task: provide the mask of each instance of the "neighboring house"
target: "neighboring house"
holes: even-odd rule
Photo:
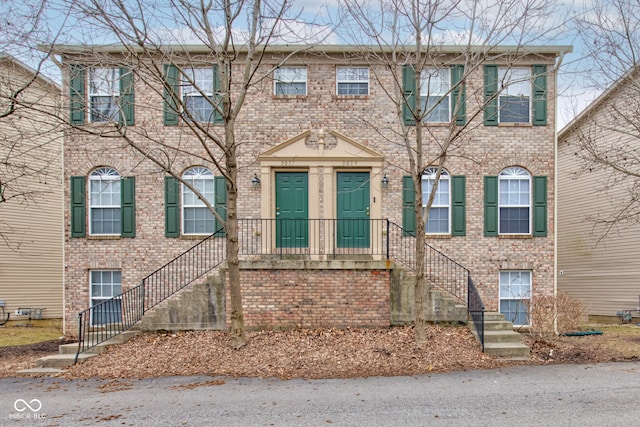
[[[640,69],[635,67],[613,84],[571,122],[560,131],[558,138],[558,287],[583,302],[589,316],[608,316],[614,319],[619,311],[634,309],[633,316],[638,316],[640,307],[640,264],[637,259],[640,254],[640,226],[624,220],[624,215],[620,215],[623,204],[629,206],[633,194],[637,195],[637,176],[639,164],[637,154],[640,149],[640,136],[638,114],[640,90]],[[621,219],[607,231],[603,223],[597,225],[597,221],[617,218]],[[631,174],[620,173],[610,166],[606,166],[607,161],[619,168],[631,168]],[[590,153],[597,153],[602,158],[599,162],[584,160],[593,157]],[[637,203],[627,212],[637,212]]]
[[[291,56],[281,67],[275,61],[292,53],[292,47],[271,46],[262,69],[276,68],[270,80],[264,80],[250,90],[236,127],[241,144],[238,179],[241,257],[249,263],[241,271],[246,326],[389,326],[391,269],[394,264],[384,262],[388,246],[393,260],[399,253],[410,254],[415,230],[412,184],[406,173],[408,151],[400,144],[389,142],[398,135],[400,126],[395,107],[383,89],[392,89],[392,76],[384,64],[369,64],[353,46],[320,46]],[[135,70],[98,61],[79,46],[56,47],[63,60],[64,93],[70,95],[70,117],[74,125],[65,142],[65,266],[66,318],[71,328],[78,312],[139,284],[144,277],[218,229],[219,224],[190,190],[119,140],[96,136],[106,121],[128,127],[127,139],[160,138],[170,147],[197,147],[168,93],[175,92],[197,122],[216,127],[219,119],[189,81],[211,82],[209,96],[215,96],[215,66],[192,69],[177,56],[164,67],[167,83],[150,87]],[[469,269],[488,310],[501,311],[517,325],[528,323],[524,307],[529,299],[555,293],[554,236],[556,118],[556,58],[569,47],[530,47],[516,64],[497,62],[477,64],[464,83],[463,106],[455,120],[469,127],[465,138],[447,162],[427,227],[428,243]],[[176,155],[171,164],[222,213],[227,199],[224,181],[213,165],[194,156]],[[447,132],[454,94],[446,95],[459,79],[460,64],[452,64],[431,74],[445,101],[427,117],[425,132]],[[120,306],[105,309],[93,325],[121,317]],[[426,192],[433,183],[435,168],[428,167],[422,180]],[[495,97],[483,113],[472,115],[488,97]],[[117,59],[119,47],[103,47],[101,51]],[[364,259],[379,260],[376,266],[357,264]],[[406,72],[405,92],[411,92],[410,78]],[[404,229],[387,227],[386,218]],[[438,54],[456,54],[444,46]],[[185,66],[183,75],[174,64]]]
[[[11,314],[11,320],[26,321],[30,319],[63,319],[63,237],[62,138],[61,122],[55,118],[60,106],[60,86],[9,55],[0,56],[0,112],[4,115],[0,119],[0,189],[2,197],[0,204],[0,299],[4,304],[4,311]],[[9,98],[17,91],[19,104],[12,113],[6,114],[10,108]]]

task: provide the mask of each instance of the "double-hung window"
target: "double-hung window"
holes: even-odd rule
[[[307,77],[307,70],[305,66],[299,67],[284,66],[275,69],[274,74],[274,95],[306,95]]]
[[[121,178],[119,174],[116,170],[109,168],[98,168],[89,175],[90,234],[95,235],[121,235]]]
[[[121,299],[115,298],[122,293],[121,278],[121,272],[118,270],[92,270],[90,273],[90,282],[91,304],[93,308],[91,318],[91,325],[100,325],[121,322],[122,318]]]
[[[182,90],[182,99],[185,109],[186,117],[196,122],[213,122],[216,109],[215,102],[216,98],[214,92],[214,71],[213,67],[208,67],[204,68],[189,68],[183,69],[181,86]]]
[[[450,121],[450,113],[451,109],[450,100],[450,70],[442,68],[436,68],[432,69],[426,69],[421,72],[421,83],[420,98],[422,111],[424,115],[423,121],[429,123],[445,123]]]
[[[430,208],[425,231],[430,234],[450,234],[450,206],[451,196],[449,175],[446,171],[442,170],[432,205]],[[422,177],[422,196],[423,210],[426,209],[431,192],[435,182],[437,172],[437,168],[430,168],[426,169]]]
[[[500,123],[531,123],[531,93],[532,83],[531,68],[501,68],[498,69],[498,78],[501,83],[503,88],[500,93],[498,99],[498,119]]]
[[[501,271],[499,274],[499,311],[505,316],[505,320],[512,322],[514,326],[523,326],[528,325],[528,318],[527,303],[531,297],[531,271]]]
[[[502,171],[498,176],[499,200],[499,234],[531,234],[531,176],[525,169],[517,167],[511,167]]]
[[[337,91],[337,95],[369,95],[369,67],[337,67],[336,71]]]
[[[182,186],[183,234],[187,235],[204,234],[211,234],[215,232],[215,217],[203,201],[188,186],[183,184]],[[203,197],[213,206],[215,202],[214,186],[214,175],[210,170],[202,167],[195,167],[186,171],[183,176],[183,180],[191,185]]]
[[[94,123],[107,122],[114,122],[119,120],[120,75],[120,68],[89,68],[89,101],[90,121]]]

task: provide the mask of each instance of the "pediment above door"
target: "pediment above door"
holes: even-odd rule
[[[316,163],[320,161],[325,164],[339,162],[346,162],[358,160],[358,164],[375,164],[383,162],[383,155],[338,132],[331,130],[326,131],[322,130],[308,130],[271,148],[258,156],[262,165],[276,161],[280,163],[284,161],[294,162],[298,165],[302,163],[312,162]]]

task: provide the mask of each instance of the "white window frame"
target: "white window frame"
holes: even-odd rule
[[[103,301],[114,298],[122,293],[122,282],[120,270],[89,270],[90,304],[92,307]],[[100,316],[106,309],[109,314],[109,320],[114,320],[119,323],[122,319],[122,315],[121,298],[116,298],[113,302],[107,305],[111,307],[103,306],[102,310],[95,309],[91,311],[90,325],[101,325],[109,323],[116,323],[111,321],[107,322],[99,322],[96,316]],[[99,295],[95,294],[99,288]]]
[[[532,226],[532,178],[530,173],[522,167],[510,167],[500,172],[498,179],[498,226],[499,234],[518,235],[530,235]],[[526,232],[515,232],[503,230],[502,223],[503,214],[508,213],[507,209],[522,209],[527,208],[527,214],[528,228]],[[526,189],[526,193],[522,191]]]
[[[447,68],[429,68],[421,71],[421,78],[420,99],[422,112],[424,115],[423,122],[428,123],[448,123],[451,119],[451,71]],[[427,113],[429,106],[428,98],[434,98],[434,103],[437,104],[431,112]],[[439,111],[446,108],[447,117],[443,119]]]
[[[181,95],[183,104],[187,114],[193,122],[212,123],[215,116],[214,97],[214,71],[212,66],[210,67],[205,67],[183,68],[181,74]],[[189,108],[190,104],[199,98],[202,105],[198,108]]]
[[[89,68],[88,91],[89,119],[91,123],[99,123],[118,122],[120,113],[119,103],[120,91],[120,69],[111,67],[93,67]],[[102,105],[107,106],[100,109],[97,108]],[[111,101],[107,101],[110,97]]]
[[[514,326],[529,326],[529,314],[526,309],[530,304],[526,302],[531,300],[532,288],[532,272],[527,270],[504,270],[499,272],[499,312],[505,315],[505,320],[513,322]],[[516,311],[513,310],[513,303],[517,304]],[[511,306],[507,308],[507,304]]]
[[[498,67],[498,78],[501,83],[502,88],[498,96],[498,119],[499,123],[519,123],[530,124],[532,119],[533,104],[532,89],[532,72],[531,68],[519,68],[521,67],[512,68]],[[510,119],[505,118],[502,113],[504,108],[503,105],[507,97],[528,98],[528,113],[526,119],[524,117],[520,120],[510,118]]]
[[[369,68],[361,66],[350,66],[344,67],[336,67],[336,94],[339,96],[369,96]],[[365,93],[360,93],[363,86],[367,87]],[[352,90],[356,87],[355,94]]]
[[[443,235],[451,234],[451,181],[449,173],[443,169],[439,180],[434,201],[431,207],[430,214],[425,225],[425,234],[441,234]],[[424,172],[421,179],[422,191],[422,197],[423,213],[426,209],[431,189],[434,183],[437,172],[437,167],[427,167]],[[435,222],[431,215],[434,211],[438,211],[446,209],[447,227],[447,231],[429,231],[429,222],[433,220]],[[446,195],[442,194],[446,191]]]
[[[102,167],[93,171],[89,176],[88,184],[89,204],[89,235],[120,235],[122,230],[121,215],[121,177],[117,170],[107,167]],[[113,224],[118,224],[118,229],[110,232],[97,232],[94,228],[94,216],[109,211],[113,214],[117,208],[117,217],[109,222]],[[101,219],[100,223],[106,223],[105,219]],[[105,197],[111,202],[105,202]]]
[[[290,96],[301,95],[306,96],[307,92],[307,70],[306,66],[282,66],[274,70],[274,95],[279,96]],[[283,88],[292,88],[304,83],[304,94],[296,90],[294,92],[290,93]]]
[[[190,189],[186,185],[182,184],[181,199],[181,215],[181,227],[183,235],[208,235],[215,233],[215,217],[210,211],[204,202]],[[215,181],[213,173],[208,169],[204,167],[192,167],[183,174],[182,179],[187,181],[203,195],[212,206],[215,202]],[[187,221],[199,221],[204,223],[204,231],[197,231],[197,225],[187,231]],[[190,211],[202,218],[196,219],[187,218],[187,212]],[[208,221],[212,221],[211,230],[207,230]]]

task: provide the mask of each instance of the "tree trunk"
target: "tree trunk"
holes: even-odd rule
[[[246,338],[244,332],[244,326],[241,285],[240,282],[239,259],[238,229],[237,216],[237,199],[238,195],[237,184],[237,164],[234,129],[234,124],[233,120],[229,120],[225,129],[226,135],[226,143],[228,148],[225,154],[228,178],[227,181],[227,211],[226,228],[227,250],[228,275],[230,295],[231,325],[231,330],[232,344],[233,348],[238,349],[246,344]]]

